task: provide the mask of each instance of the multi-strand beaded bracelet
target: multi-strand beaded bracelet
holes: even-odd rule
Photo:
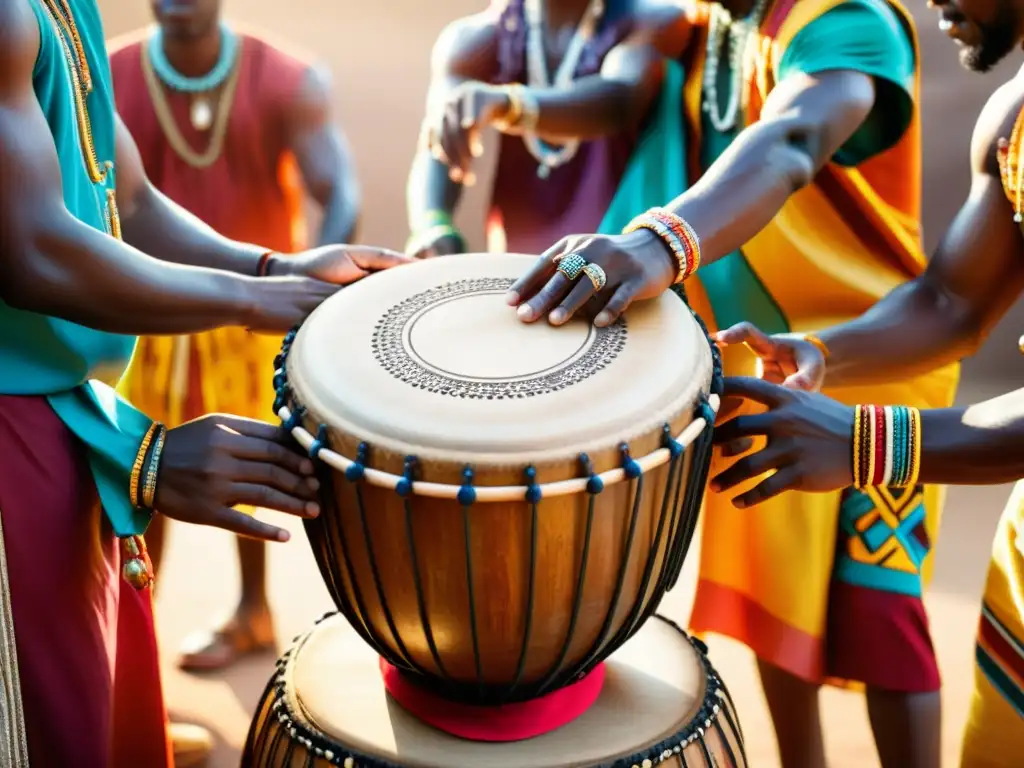
[[[167,432],[166,426],[154,421],[144,437],[134,461],[130,477],[129,497],[131,502],[136,508],[150,510],[154,508],[155,493],[161,458]]]
[[[658,236],[674,257],[678,265],[678,271],[674,283],[680,283],[687,279],[699,267],[701,259],[701,249],[699,240],[692,226],[682,218],[664,208],[652,208],[631,221],[623,231],[624,235],[643,229],[649,230]]]
[[[920,471],[921,457],[921,421],[919,411],[915,408],[900,406],[857,405],[855,413],[852,456],[854,483],[856,488],[875,487],[913,488],[917,484]]]

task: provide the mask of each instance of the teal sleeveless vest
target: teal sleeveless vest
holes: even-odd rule
[[[46,396],[57,415],[84,444],[101,502],[117,536],[144,533],[150,514],[134,508],[127,497],[131,467],[150,420],[118,396],[113,388],[128,366],[137,338],[97,331],[58,318],[17,310],[0,301],[0,394]],[[60,29],[43,0],[29,0],[39,22],[41,42],[33,77],[34,90],[50,128],[61,167],[64,203],[71,214],[86,225],[110,234],[113,226],[107,191],[114,190],[115,120],[111,78],[100,15],[95,0],[68,0],[92,75],[92,91],[86,98],[93,140],[100,166],[107,168],[104,179],[95,183],[88,172],[78,124],[72,75]]]

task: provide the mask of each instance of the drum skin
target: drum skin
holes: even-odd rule
[[[305,526],[322,575],[337,606],[371,648],[445,697],[471,703],[493,704],[534,698],[579,678],[626,641],[650,616],[677,575],[695,527],[710,458],[710,427],[695,445],[675,447],[671,459],[637,475],[636,460],[670,444],[706,407],[717,358],[700,323],[673,293],[631,310],[620,328],[597,331],[584,322],[568,330],[520,324],[491,283],[506,286],[534,260],[530,257],[474,256],[435,260],[374,275],[326,302],[286,344],[278,380],[282,403],[299,412],[298,423],[334,452],[358,464],[343,473],[318,462],[323,513]],[[434,498],[365,481],[364,467],[407,479],[470,489],[456,498]],[[545,485],[616,469],[625,468],[625,480],[572,494],[545,495]],[[473,501],[474,492],[493,486],[541,487],[505,501]],[[546,370],[531,379],[516,372],[530,367],[534,347]],[[510,352],[493,355],[488,333],[501,340]],[[537,424],[537,438],[531,443],[530,422]],[[579,405],[593,402],[592,418]],[[649,368],[650,382],[636,375]]]
[[[499,744],[471,742],[447,735],[417,721],[385,694],[376,658],[338,615],[329,615],[285,653],[259,704],[243,753],[243,768],[492,768],[747,768],[739,719],[726,687],[706,657],[706,647],[657,615],[609,661],[605,687],[595,704],[582,717],[559,730],[525,741]]]

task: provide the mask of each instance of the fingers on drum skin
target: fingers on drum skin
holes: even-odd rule
[[[246,537],[268,541],[287,542],[290,538],[289,532],[284,529],[263,522],[250,515],[228,507],[222,507],[211,513],[203,523]]]
[[[265,485],[253,483],[236,483],[232,485],[228,503],[232,505],[247,505],[276,511],[297,516],[310,518],[315,517],[319,514],[319,505],[315,502],[307,501],[290,495]]]
[[[350,254],[354,262],[364,270],[383,270],[413,262],[412,258],[404,254],[385,249],[352,247]]]
[[[507,302],[512,306],[518,305],[521,301],[530,299],[556,271],[557,266],[554,260],[568,249],[571,239],[563,238],[554,246],[541,255],[529,271],[517,280],[511,287],[506,295]]]
[[[531,322],[543,316],[549,312],[566,296],[573,284],[562,272],[556,270],[546,283],[543,288],[517,310],[518,317],[525,322]]]
[[[555,325],[561,325],[568,321],[596,295],[596,285],[585,275],[580,277],[564,300],[549,314],[549,321]]]
[[[212,447],[223,450],[234,458],[277,465],[295,474],[312,475],[314,469],[312,461],[294,448],[290,438],[281,428],[266,424],[262,424],[262,434],[254,436],[229,432],[230,426],[215,437]]]
[[[599,327],[605,327],[614,323],[633,301],[639,289],[639,283],[629,282],[618,286],[604,307],[600,310],[595,319],[594,324]]]
[[[773,426],[778,422],[778,418],[770,413],[765,414],[740,415],[722,424],[716,428],[713,437],[715,443],[720,445],[733,442],[740,438],[746,438],[769,435]]]

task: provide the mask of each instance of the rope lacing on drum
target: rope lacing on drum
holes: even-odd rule
[[[309,451],[309,457],[315,461],[319,459],[320,452],[327,446],[328,436],[328,426],[322,423],[319,426],[316,438],[310,446]]]
[[[479,696],[483,697],[483,684],[482,659],[480,653],[475,597],[475,590],[473,570],[471,524],[470,507],[476,502],[476,492],[473,486],[474,470],[468,464],[463,470],[463,483],[459,490],[457,498],[462,510],[464,534],[464,553],[465,557],[469,615],[474,662]]]
[[[592,461],[587,453],[581,453],[578,457],[581,475],[588,478],[586,490],[589,496],[586,522],[579,571],[576,584],[570,621],[562,647],[556,660],[552,665],[548,673],[538,686],[542,692],[559,686],[555,682],[563,683],[560,679],[561,668],[567,656],[574,638],[574,632],[580,615],[589,558],[595,509],[595,497],[604,490],[603,480],[595,473]]]
[[[538,546],[538,505],[544,495],[537,481],[537,469],[531,464],[523,470],[526,483],[525,499],[530,504],[531,512],[529,570],[527,590],[527,608],[525,617],[522,646],[513,683],[501,697],[507,701],[513,697],[521,682],[525,669],[532,629],[535,600],[536,565]]]
[[[350,482],[355,483],[363,479],[365,475],[365,468],[368,460],[369,446],[365,441],[359,444],[357,448],[357,453],[355,461],[346,469],[345,473],[346,479]]]
[[[300,405],[295,407],[291,412],[288,419],[283,423],[283,429],[290,434],[296,427],[300,426],[306,411],[305,407]]]
[[[410,501],[418,460],[414,455],[405,457],[403,476],[396,486],[396,492],[403,500],[405,530],[419,616],[430,653],[436,667],[436,673],[442,677],[449,677],[437,648],[426,604],[415,540],[413,521],[413,510]],[[397,641],[397,633],[392,630],[394,635]]]

